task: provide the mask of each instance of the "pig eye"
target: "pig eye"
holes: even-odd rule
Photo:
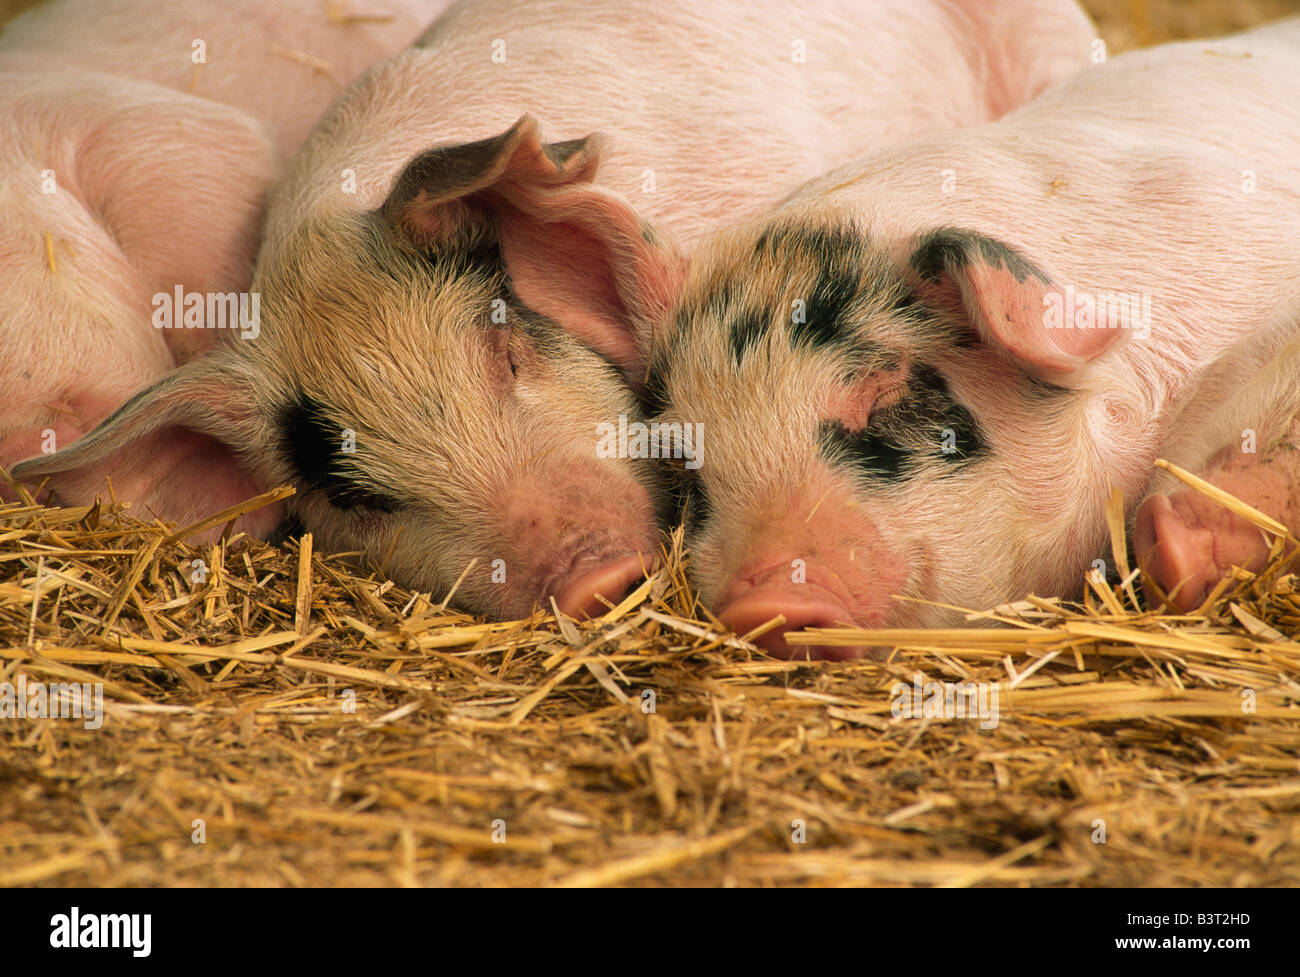
[[[876,398],[871,407],[869,417],[873,417],[896,406],[903,400],[907,393],[907,388],[905,384],[900,384],[885,391]]]
[[[508,328],[493,328],[488,331],[487,339],[488,343],[489,372],[496,384],[503,388],[511,386],[517,377],[520,359],[518,352],[513,347],[514,341],[514,331]]]
[[[657,457],[678,473],[688,478],[692,476],[699,466],[692,437],[683,438],[683,429],[689,429],[690,425],[662,425],[654,422],[651,426],[651,441],[652,457]]]

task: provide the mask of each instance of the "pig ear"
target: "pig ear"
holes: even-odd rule
[[[474,143],[431,150],[414,159],[396,181],[380,212],[398,235],[419,246],[447,240],[477,222],[494,221],[512,286],[523,304],[558,323],[620,368],[635,387],[641,382],[648,329],[666,311],[684,278],[685,262],[673,246],[658,238],[619,195],[593,185],[603,143],[599,135],[558,143],[542,144],[535,118],[526,115],[502,135]]]
[[[975,232],[942,228],[910,243],[909,271],[916,300],[942,314],[967,321],[983,342],[1006,353],[1025,368],[1048,379],[1065,380],[1106,351],[1121,336],[1120,322],[1109,320],[1107,310],[1097,310],[1098,319],[1084,325],[1068,318],[1065,291],[1046,274],[1008,245]]]
[[[526,114],[501,135],[472,143],[431,149],[415,157],[397,178],[379,212],[398,235],[420,246],[447,239],[464,225],[484,216],[488,194],[521,184],[536,189],[592,180],[599,161],[599,136],[543,145],[536,119]]]
[[[677,250],[641,221],[622,197],[598,187],[580,187],[522,198],[518,196],[499,213],[502,250],[515,293],[524,304],[551,319],[617,366],[637,393],[643,392],[647,354],[652,330],[663,320],[681,289],[687,263]]]
[[[246,454],[267,443],[270,435],[261,419],[251,382],[236,371],[216,364],[216,357],[205,357],[183,366],[131,398],[100,425],[63,450],[19,462],[11,471],[17,481],[44,485],[52,493],[51,500],[68,504],[87,503],[97,495],[107,497],[107,479],[111,479],[114,497],[132,503],[132,513],[146,520],[154,516],[183,525],[195,522],[267,490],[244,459]],[[237,522],[237,529],[265,537],[283,518],[279,504],[252,511]]]

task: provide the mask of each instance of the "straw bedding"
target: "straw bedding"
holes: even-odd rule
[[[491,624],[456,612],[445,594],[412,594],[339,557],[314,553],[309,535],[278,548],[240,535],[197,550],[179,542],[176,529],[141,520],[110,501],[85,509],[0,506],[0,682],[103,683],[104,725],[88,730],[80,720],[0,720],[0,885],[403,885],[1157,885],[1282,886],[1300,883],[1300,570],[1282,551],[1258,578],[1242,573],[1196,615],[1172,616],[1145,611],[1117,517],[1111,524],[1119,581],[1090,580],[1082,604],[1033,597],[980,616],[978,630],[841,634],[839,641],[879,643],[884,660],[835,663],[773,661],[717,628],[686,587],[679,544],[653,578],[600,620],[579,623],[539,613],[530,621]],[[1284,13],[1291,4],[1097,2],[1089,4],[1114,48],[1190,33],[1210,33]],[[930,681],[999,683],[999,719],[894,719],[891,690],[920,672]]]

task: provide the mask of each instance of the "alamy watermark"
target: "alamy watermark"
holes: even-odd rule
[[[228,292],[186,292],[182,285],[176,285],[172,293],[158,292],[152,298],[153,313],[151,320],[156,329],[239,329],[242,339],[255,340],[260,334],[260,293]]]
[[[702,462],[703,423],[628,422],[627,416],[620,414],[617,425],[610,422],[601,422],[596,425],[597,440],[596,453],[599,458],[663,459],[669,458],[682,460],[686,469],[697,470]]]
[[[69,913],[53,915],[50,920],[51,931],[49,941],[51,948],[118,948],[131,950],[135,958],[149,957],[151,950],[152,914],[107,914],[81,913],[79,907],[72,906]]]
[[[1145,341],[1150,335],[1152,316],[1152,298],[1150,293],[1107,291],[1093,292],[1078,290],[1072,285],[1068,285],[1062,290],[1049,290],[1043,297],[1043,322],[1048,329],[1104,329],[1129,328],[1139,340]]]
[[[103,726],[103,683],[52,683],[29,682],[26,673],[20,673],[15,682],[0,682],[0,719],[83,719],[84,728],[94,730]]]
[[[931,719],[978,718],[980,729],[994,729],[999,723],[999,705],[1000,683],[946,682],[927,680],[921,673],[916,672],[911,685],[902,681],[895,682],[891,688],[891,712],[895,719]]]

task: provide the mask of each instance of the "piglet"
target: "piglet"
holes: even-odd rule
[[[702,428],[705,448],[694,469],[681,468],[692,569],[703,599],[738,633],[783,614],[786,623],[758,640],[777,655],[854,656],[865,649],[787,644],[784,633],[807,626],[923,627],[960,621],[955,608],[984,608],[1032,593],[1073,595],[1093,561],[1110,556],[1103,505],[1113,486],[1122,490],[1131,514],[1152,480],[1154,460],[1172,446],[1205,445],[1216,414],[1261,364],[1275,361],[1300,321],[1300,19],[1223,40],[1191,42],[1126,54],[1067,80],[1000,122],[919,140],[812,182],[767,218],[704,244],[669,315],[642,327],[654,334],[649,390],[662,425]],[[1181,498],[1150,501],[1138,523],[1139,546],[1148,550],[1174,533]],[[1246,416],[1295,387],[1294,356],[1235,416]],[[1294,492],[1294,466],[1273,467],[1273,496]],[[1181,555],[1164,576],[1182,576]]]
[[[363,552],[406,587],[455,593],[467,610],[512,617],[550,603],[573,615],[594,614],[623,595],[655,558],[663,496],[655,465],[613,433],[641,423],[633,391],[644,385],[645,359],[634,323],[662,313],[685,271],[684,249],[721,224],[758,215],[803,181],[883,144],[993,118],[1087,62],[1093,33],[1073,2],[1030,0],[1001,4],[931,0],[835,0],[811,5],[723,0],[532,2],[482,0],[457,4],[409,51],[373,69],[325,116],[276,194],[253,288],[261,297],[261,336],[186,366],[135,398],[98,430],[64,452],[17,466],[20,478],[46,477],[65,498],[87,498],[129,459],[170,469],[173,432],[222,443],[230,463],[201,468],[210,495],[230,495],[230,482],[293,483],[298,490],[285,512],[328,549]],[[181,501],[160,485],[143,500],[166,514]]]
[[[359,18],[345,5],[306,0],[193,0],[185,4],[140,0],[53,0],[18,17],[0,33],[0,263],[0,456],[0,466],[67,447],[141,389],[211,346],[223,327],[251,336],[257,330],[258,302],[248,292],[268,187],[278,167],[343,86],[369,63],[409,43],[444,4],[441,0],[374,0]],[[169,455],[124,456],[114,487],[120,498],[148,500],[153,486],[164,485],[184,502],[168,514],[182,521],[194,515],[196,498],[207,512],[243,499],[247,480],[227,486],[202,474],[214,459],[214,443],[176,429]],[[0,480],[0,500],[15,494]]]

